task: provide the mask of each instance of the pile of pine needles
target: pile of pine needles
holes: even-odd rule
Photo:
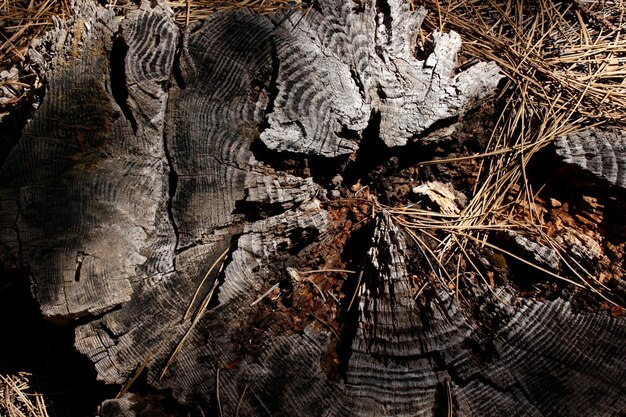
[[[29,379],[30,375],[26,373],[19,373],[11,375],[0,375],[0,416],[15,417],[48,417],[48,413],[46,407],[43,396],[37,393],[33,393],[29,383]]]
[[[311,2],[308,0],[240,0],[236,1],[232,0],[172,0],[166,2],[173,10],[175,14],[177,22],[187,25],[205,19],[211,14],[218,11],[246,8],[252,9],[265,14],[272,13],[283,10],[287,10],[297,8],[307,8]]]
[[[396,213],[406,228],[424,232],[438,227],[446,237],[436,239],[438,245],[432,256],[446,271],[455,270],[446,264],[450,259],[466,259],[473,265],[467,254],[468,243],[491,246],[488,239],[493,230],[515,230],[536,242],[554,249],[568,269],[569,276],[550,274],[569,282],[605,295],[605,286],[592,271],[587,271],[568,255],[567,251],[544,233],[542,222],[535,205],[537,194],[526,178],[526,168],[533,155],[558,137],[567,135],[588,127],[611,123],[623,123],[626,119],[626,38],[622,32],[626,10],[624,1],[540,0],[533,2],[522,0],[425,0],[420,2],[430,11],[422,28],[421,47],[427,50],[431,31],[457,31],[463,39],[462,57],[468,65],[478,61],[495,61],[507,77],[499,101],[504,104],[485,152],[470,157],[481,162],[478,181],[468,204],[458,216],[445,216],[404,208]],[[438,160],[431,163],[458,163],[458,159]],[[450,277],[458,280],[458,272]]]
[[[70,8],[69,1],[43,0],[1,0],[0,5],[0,70],[6,70],[21,61],[25,60],[27,50],[34,39],[43,35],[52,26],[53,16],[65,21],[70,15]]]

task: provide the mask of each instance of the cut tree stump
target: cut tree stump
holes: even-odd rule
[[[401,0],[364,1],[320,0],[315,9],[262,16],[246,10],[219,13],[181,33],[167,7],[147,0],[121,20],[92,1],[77,1],[73,17],[30,54],[46,74],[46,96],[4,164],[0,176],[0,254],[4,267],[27,271],[44,317],[75,326],[75,347],[92,361],[100,379],[111,384],[126,384],[142,364],[152,387],[169,390],[180,404],[211,406],[218,415],[245,416],[615,415],[626,410],[626,319],[605,314],[576,312],[568,299],[530,299],[505,284],[493,290],[468,280],[463,302],[430,274],[416,275],[425,259],[389,213],[364,214],[353,237],[341,205],[349,201],[342,175],[359,163],[359,152],[373,140],[393,149],[415,149],[421,138],[447,129],[473,107],[493,94],[501,77],[496,64],[480,62],[460,72],[455,66],[461,40],[457,33],[432,33],[432,50],[423,51],[416,38],[426,10],[411,11]],[[129,394],[102,406],[106,415],[134,415]],[[315,280],[319,270],[333,277],[333,285]]]

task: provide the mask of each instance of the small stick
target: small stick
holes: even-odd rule
[[[115,398],[118,399],[124,396],[128,391],[132,385],[137,379],[143,371],[147,365],[148,363],[152,358],[152,353],[148,353],[146,357],[139,367],[135,372],[133,376],[123,388],[116,396]]]
[[[279,287],[280,283],[276,283],[267,291],[257,299],[250,304],[251,307],[257,304],[270,294],[273,291],[277,288]]]
[[[453,408],[452,393],[450,385],[450,382],[447,378],[445,383],[446,383],[447,403],[447,415],[448,417],[452,417],[453,415]]]
[[[324,303],[326,302],[326,299],[323,293],[323,292],[319,286],[314,281],[309,278],[306,278],[306,281],[311,282],[309,283],[313,284],[320,294],[321,297]]]
[[[223,414],[221,404],[219,391],[220,387],[219,388],[220,374],[220,368],[221,367],[217,366],[216,377],[216,399],[218,410],[219,417],[223,417]]]
[[[226,256],[230,248],[231,247],[227,247],[219,256],[213,263],[207,272],[198,286],[193,296],[183,317],[183,322],[189,318],[191,310],[202,287],[211,273],[215,268]]]
[[[414,300],[417,300],[424,290],[429,284],[429,282],[426,282],[418,291],[414,298]]]
[[[314,315],[310,313],[310,314],[308,315],[317,320],[324,325],[330,329],[333,334],[338,338],[336,339],[340,339],[340,338],[338,334],[334,328],[330,324]]]
[[[184,344],[194,328],[201,318],[212,297],[214,292],[218,285],[219,281],[216,279],[211,289],[203,301],[194,318],[189,328],[185,333],[183,337],[179,342],[171,356],[170,356],[159,377],[159,380],[162,380],[169,367],[173,361],[175,357],[182,348]]]
[[[354,302],[358,292],[361,282],[363,275],[363,270],[361,270],[359,274],[359,275],[356,287],[352,298],[350,302],[348,307],[348,311],[350,311],[352,307],[353,302]]]
[[[190,16],[191,0],[186,0],[186,14],[185,29],[188,29],[190,20]]]
[[[340,302],[338,298],[329,290],[327,292],[329,296],[335,300],[338,305]]]
[[[356,273],[356,271],[341,269],[320,269],[318,270],[314,270],[299,272],[300,275],[306,275],[318,273],[329,272],[345,273],[354,274]]]
[[[248,382],[244,387],[244,389],[238,401],[235,411],[235,417],[238,417],[241,404],[248,388],[249,384]]]

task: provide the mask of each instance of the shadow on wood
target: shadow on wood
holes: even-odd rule
[[[341,167],[354,160],[367,127],[376,119],[379,141],[392,148],[414,145],[426,135],[432,138],[494,92],[501,76],[495,63],[478,63],[459,73],[454,70],[461,39],[457,33],[433,33],[433,51],[421,60],[415,57],[416,36],[426,10],[411,11],[401,0],[359,3],[325,0],[315,10],[264,17],[245,10],[217,14],[180,34],[166,6],[146,1],[120,21],[110,12],[88,1],[77,3],[76,16],[51,39],[46,96],[2,168],[0,186],[1,257],[5,267],[30,267],[34,294],[46,319],[76,325],[75,347],[92,361],[100,379],[110,384],[125,384],[146,359],[148,382],[158,389],[169,389],[182,404],[208,403],[222,415],[398,416],[441,415],[611,415],[626,409],[625,320],[604,315],[575,313],[566,299],[537,300],[523,298],[506,285],[492,290],[467,278],[462,283],[463,303],[431,274],[414,275],[426,263],[420,252],[388,213],[367,214],[368,203],[345,194],[354,184],[342,184]],[[370,224],[354,259],[342,259],[343,245],[352,231],[352,225]],[[328,162],[337,175],[312,177],[307,158]],[[109,412],[132,416],[128,396],[104,405]],[[306,163],[274,164],[254,152],[261,148],[275,159],[300,158]],[[341,207],[354,200],[366,207],[353,219]],[[313,271],[331,269],[332,281],[317,279]]]

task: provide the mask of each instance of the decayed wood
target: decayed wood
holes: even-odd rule
[[[261,139],[271,149],[318,154],[330,157],[353,152],[359,147],[359,136],[377,113],[380,117],[380,138],[389,146],[402,146],[438,121],[462,114],[468,103],[491,94],[500,78],[499,69],[494,63],[480,63],[454,76],[454,63],[461,44],[459,34],[434,32],[434,50],[424,61],[415,58],[416,37],[426,11],[423,7],[413,13],[409,13],[407,4],[399,0],[391,0],[383,2],[320,2],[320,13],[313,13],[305,18],[295,16],[284,21],[274,42],[276,58],[279,63],[276,76],[276,96],[268,116],[269,127],[262,132]]]
[[[5,267],[28,268],[44,317],[66,321],[81,319],[76,328],[76,347],[94,363],[100,379],[122,385],[145,363],[149,384],[169,389],[182,404],[201,400],[227,415],[253,416],[508,415],[607,415],[626,410],[625,320],[574,312],[567,300],[538,301],[519,298],[510,288],[489,291],[477,283],[467,283],[470,300],[462,304],[437,280],[411,274],[423,259],[392,218],[384,212],[373,219],[352,282],[355,292],[336,302],[338,323],[330,323],[309,310],[301,327],[292,326],[300,312],[292,296],[302,283],[297,266],[320,255],[336,221],[325,189],[308,176],[281,170],[270,162],[288,153],[290,158],[333,157],[356,152],[368,127],[389,147],[405,145],[443,119],[454,118],[492,91],[499,79],[496,65],[483,62],[455,75],[455,56],[461,43],[457,34],[434,34],[434,51],[422,59],[414,57],[415,37],[426,11],[410,12],[408,5],[398,0],[359,3],[325,0],[315,10],[263,17],[247,11],[220,13],[180,35],[166,6],[146,0],[120,22],[92,1],[77,2],[75,18],[56,37],[46,97],[1,170],[0,181],[0,256]],[[130,396],[104,404],[104,412],[129,413]],[[319,286],[310,297],[325,297]]]
[[[623,397],[623,378],[626,373],[624,365],[614,366],[626,349],[621,340],[626,334],[626,322],[622,320],[609,320],[599,315],[574,314],[568,302],[561,300],[543,302],[520,300],[503,291],[495,297],[475,286],[477,317],[470,317],[443,288],[427,291],[416,300],[402,254],[406,246],[403,235],[386,216],[378,219],[365,267],[368,277],[360,289],[359,326],[354,340],[346,378],[346,391],[349,407],[345,415],[393,415],[397,416],[434,415],[448,411],[464,415],[607,415],[624,409],[626,401]],[[478,323],[488,317],[497,320],[492,334],[484,334]],[[606,393],[605,401],[588,403],[599,392]]]
[[[4,262],[31,269],[35,292],[44,315],[52,318],[67,319],[104,313],[130,300],[138,269],[149,266],[162,247],[161,236],[167,186],[161,133],[166,93],[159,84],[169,80],[177,32],[167,15],[158,10],[152,10],[150,19],[162,22],[150,31],[147,27],[145,36],[159,34],[163,40],[158,44],[144,42],[137,36],[143,29],[133,27],[131,18],[121,26],[130,53],[142,60],[135,63],[138,68],[124,79],[124,67],[112,68],[114,48],[114,36],[118,24],[111,13],[89,2],[81,3],[71,29],[63,33],[63,43],[53,71],[48,75],[50,88],[35,118],[25,129],[19,144],[2,169],[3,208],[11,220],[3,226],[2,241],[13,244],[5,246]],[[116,104],[114,91],[127,91],[128,103]],[[129,114],[131,101],[136,114]],[[154,62],[154,54],[158,54],[160,61]]]
[[[579,167],[583,170],[591,173],[603,182],[622,189],[626,187],[626,139],[624,135],[624,130],[617,127],[593,127],[565,137],[558,138],[554,143],[557,154],[561,157],[564,163]]]
[[[373,416],[378,415],[411,416],[416,415],[433,415],[441,405],[436,402],[443,389],[452,389],[450,377],[445,369],[437,369],[440,364],[446,364],[445,356],[460,346],[470,333],[469,327],[445,290],[427,291],[433,297],[414,299],[418,290],[411,285],[404,255],[406,248],[404,237],[388,216],[383,214],[377,221],[364,268],[363,283],[359,289],[359,317],[357,331],[352,343],[352,351],[346,375],[346,385],[347,405],[345,415]],[[438,355],[441,362],[437,363]]]

